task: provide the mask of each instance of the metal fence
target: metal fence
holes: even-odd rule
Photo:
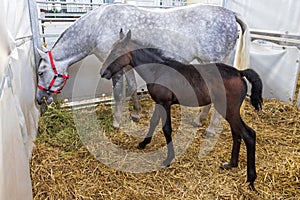
[[[38,7],[39,13],[38,19],[40,23],[40,33],[42,40],[44,46],[50,48],[54,43],[61,33],[77,19],[86,13],[102,5],[116,2],[117,1],[111,0],[51,0],[45,1],[37,0],[36,2]],[[186,0],[140,0],[136,1],[126,1],[129,3],[142,7],[154,9],[164,9],[178,6],[182,6],[186,5]],[[124,0],[118,0],[117,2],[124,3]]]

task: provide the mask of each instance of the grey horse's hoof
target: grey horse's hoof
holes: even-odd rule
[[[194,120],[191,124],[193,125],[191,126],[198,128],[196,127],[201,127],[203,124],[197,120]]]
[[[118,122],[114,121],[113,122],[113,128],[115,129],[119,129],[120,128],[120,124]]]
[[[217,136],[218,135],[214,132],[210,130],[206,129],[203,135],[205,136],[203,137],[209,138],[213,138]]]
[[[139,114],[131,113],[130,118],[131,116],[131,118],[134,122],[138,122],[140,119],[140,118]]]

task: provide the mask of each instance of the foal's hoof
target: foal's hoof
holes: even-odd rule
[[[141,144],[140,142],[137,148],[141,150],[144,149],[145,149],[146,145],[146,143],[145,145],[142,141]]]
[[[233,165],[233,164],[229,162],[226,162],[224,163],[219,167],[224,170],[224,169],[228,170],[232,168],[237,167],[237,165]]]
[[[168,160],[163,161],[162,165],[166,167],[169,167],[171,163],[171,161],[167,159]]]
[[[131,113],[130,118],[135,122],[137,122],[141,119],[140,118],[139,114],[137,114]]]
[[[249,189],[258,193],[258,192],[254,186],[254,181],[252,182],[250,182],[249,187]]]

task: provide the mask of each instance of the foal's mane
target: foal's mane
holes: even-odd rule
[[[186,63],[182,63],[174,59],[180,55],[178,55],[172,52],[164,50],[150,43],[146,43],[142,44],[140,41],[131,39],[131,42],[138,46],[139,48],[135,51],[146,51],[146,52],[154,54],[155,56],[160,58],[163,62],[180,64],[184,64]],[[186,60],[184,59],[183,59],[180,57],[182,60]]]

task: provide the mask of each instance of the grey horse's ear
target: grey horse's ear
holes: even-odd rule
[[[43,51],[38,48],[37,49],[36,47],[37,51],[42,59],[46,59],[47,57],[47,53]]]
[[[123,29],[121,27],[119,34],[120,39],[123,39],[125,36],[124,32],[123,34]]]

